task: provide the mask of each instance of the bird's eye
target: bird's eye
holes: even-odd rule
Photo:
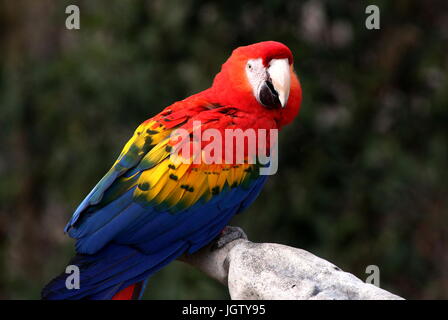
[[[249,62],[247,66],[250,71],[252,68],[252,66]]]

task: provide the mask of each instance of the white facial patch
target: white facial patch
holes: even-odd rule
[[[258,93],[260,89],[261,86],[267,78],[266,69],[263,64],[263,62],[261,58],[257,58],[259,59],[252,59],[247,62],[246,67],[246,74],[249,82],[252,88],[254,97],[260,102],[258,97]]]
[[[249,59],[246,65],[246,72],[247,78],[252,88],[253,94],[259,103],[263,104],[260,100],[259,94],[261,88],[266,81],[270,81],[272,85],[277,93],[282,107],[286,105],[288,100],[290,89],[290,67],[288,59],[272,59],[266,69],[261,58],[256,59]]]

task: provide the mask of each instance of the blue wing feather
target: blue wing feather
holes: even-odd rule
[[[206,245],[217,236],[233,216],[251,203],[259,193],[266,180],[266,176],[261,176],[252,183],[250,188],[238,187],[219,194],[215,200],[205,204],[200,202],[185,211],[174,215],[167,212],[151,212],[151,208],[146,208],[132,202],[129,211],[123,211],[110,222],[86,237],[78,240],[80,251],[86,250],[93,251],[101,247],[101,243],[110,243],[93,255],[84,255],[85,260],[71,263],[79,265],[82,270],[81,286],[82,290],[66,290],[64,277],[55,283],[50,283],[42,295],[47,298],[66,299],[79,299],[87,296],[93,299],[110,299],[112,293],[117,292],[116,287],[121,289],[146,278],[185,252],[193,253]],[[140,229],[135,230],[135,225],[127,230],[125,226],[130,226],[132,222],[140,224]]]

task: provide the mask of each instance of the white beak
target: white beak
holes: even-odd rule
[[[268,71],[273,85],[279,96],[279,98],[282,108],[286,105],[288,100],[290,89],[290,67],[289,62],[287,58],[283,59],[272,59],[269,66]]]

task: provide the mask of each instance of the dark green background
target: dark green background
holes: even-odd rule
[[[302,83],[304,100],[299,118],[281,133],[280,170],[270,180],[256,203],[233,222],[245,229],[251,241],[276,242],[307,249],[365,280],[365,268],[372,264],[380,266],[382,287],[407,298],[448,298],[448,195],[448,71],[448,12],[443,1],[245,1],[111,1],[7,0],[0,7],[0,298],[38,299],[41,287],[64,267],[73,251],[73,243],[61,230],[76,206],[111,165],[137,125],[171,103],[208,87],[221,65],[235,47],[265,40],[283,41],[295,54],[295,66]],[[155,276],[148,286],[146,298],[193,299],[229,298],[226,288],[180,262],[175,262]],[[364,9],[371,3],[379,5],[381,12],[381,30],[366,30]],[[65,6],[78,3],[81,13],[81,30],[65,29]]]

